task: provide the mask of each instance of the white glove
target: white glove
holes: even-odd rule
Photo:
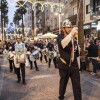
[[[78,28],[76,27],[74,27],[71,32],[72,36],[74,36],[77,32],[78,34]]]

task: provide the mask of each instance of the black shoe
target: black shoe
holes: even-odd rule
[[[39,69],[36,69],[36,71],[39,71]]]
[[[20,83],[21,79],[18,79],[17,83]]]
[[[64,100],[64,97],[59,96],[59,100]]]
[[[23,79],[23,85],[26,85],[25,79]]]
[[[23,82],[23,85],[26,85],[26,82]]]
[[[33,68],[30,68],[31,71]]]

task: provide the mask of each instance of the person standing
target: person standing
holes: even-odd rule
[[[88,58],[91,59],[93,67],[93,72],[91,72],[92,75],[96,75],[97,71],[97,66],[98,60],[97,62],[98,56],[98,47],[95,43],[94,45],[94,41],[92,40],[91,39],[90,44],[87,48],[88,54]]]
[[[22,77],[22,82],[25,86],[26,85],[25,76],[25,66],[26,54],[26,50],[25,45],[23,42],[22,44],[21,37],[17,37],[17,40],[15,44],[15,55],[14,59],[15,57],[14,63],[15,61],[16,72],[18,80],[17,82],[20,83],[21,79],[20,72],[21,69]]]
[[[63,22],[62,27],[62,29],[61,34],[59,34],[57,39],[59,51],[60,55],[58,63],[59,72],[60,78],[59,93],[59,100],[64,100],[64,95],[66,91],[66,87],[68,83],[69,78],[71,78],[72,85],[73,89],[74,97],[75,100],[82,100],[81,91],[80,80],[80,76],[77,60],[77,58],[79,55],[78,51],[79,53],[78,46],[76,45],[79,45],[75,42],[74,44],[74,39],[73,39],[75,35],[76,34],[78,29],[76,27],[72,28],[72,26],[71,22],[67,19]]]
[[[16,69],[14,63],[14,51],[12,47],[12,43],[10,47],[9,46],[8,57],[10,69],[10,72],[12,72],[14,68],[14,74],[15,72],[16,74]]]

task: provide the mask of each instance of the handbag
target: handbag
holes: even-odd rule
[[[19,56],[18,54],[16,58],[17,63],[25,63],[25,54],[23,54],[21,55]]]

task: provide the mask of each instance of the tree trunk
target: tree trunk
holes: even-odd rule
[[[3,23],[2,12],[2,7],[1,9],[1,26],[2,38],[2,45],[3,43]],[[2,5],[2,0],[1,1],[1,7]]]
[[[4,40],[6,40],[6,33],[5,28],[4,31]],[[4,18],[4,28],[6,27],[6,23]]]
[[[83,23],[83,0],[78,0],[78,8],[79,12],[78,15],[79,19],[78,24],[78,32],[79,44],[81,48],[81,56],[84,56],[85,55],[84,50],[84,36]]]
[[[24,25],[23,18],[23,14],[22,16],[22,30],[23,38],[25,36],[24,31]]]
[[[32,36],[34,37],[34,34],[33,34],[34,33],[33,30],[34,30],[34,13],[33,10],[32,10]],[[31,5],[32,6],[32,5]],[[32,8],[31,9],[32,9]]]

